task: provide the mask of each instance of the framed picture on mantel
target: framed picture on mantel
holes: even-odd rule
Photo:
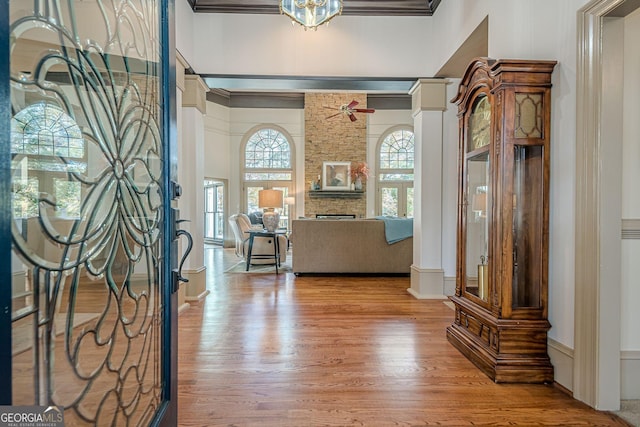
[[[351,162],[328,162],[323,162],[322,175],[322,190],[337,191],[345,190],[350,190],[351,179],[350,172]]]

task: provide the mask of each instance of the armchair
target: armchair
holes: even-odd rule
[[[228,220],[235,237],[235,252],[238,257],[242,257],[246,261],[248,250],[248,242],[249,236],[248,232],[252,229],[251,221],[245,213],[231,215]],[[273,254],[273,243],[272,238],[262,237],[255,237],[252,251],[252,255]],[[280,262],[285,262],[287,253],[287,237],[284,235],[278,235]],[[251,265],[266,264],[272,264],[274,260],[255,258],[252,257]]]

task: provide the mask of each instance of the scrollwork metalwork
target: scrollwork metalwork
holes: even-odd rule
[[[17,380],[17,399],[31,395],[35,400],[24,404],[60,405],[65,407],[65,419],[74,424],[145,425],[161,402],[160,344],[162,335],[160,265],[160,233],[162,222],[162,145],[159,98],[159,10],[155,0],[109,0],[85,2],[54,0],[11,0],[11,101],[14,115],[37,102],[53,105],[75,120],[82,132],[85,149],[86,170],[70,167],[72,160],[60,155],[52,157],[59,170],[33,172],[22,160],[30,154],[14,153],[11,160],[15,178],[33,175],[45,184],[53,176],[81,185],[79,216],[61,217],[55,194],[41,190],[37,196],[37,217],[13,219],[12,229],[14,252],[24,267],[31,299],[14,316],[14,324],[28,317],[35,323],[30,351],[36,371],[33,382]],[[88,309],[96,315],[89,321],[82,320]],[[27,362],[20,361],[21,352],[14,356],[18,367]]]

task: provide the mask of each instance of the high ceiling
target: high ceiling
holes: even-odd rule
[[[342,15],[379,16],[431,16],[435,11],[441,0],[344,0]],[[280,14],[279,7],[277,0],[238,0],[234,1],[218,0],[187,0],[195,12],[224,13],[267,14]]]
[[[259,105],[263,107],[298,108],[304,104],[304,92],[320,90],[331,91],[348,91],[365,92],[369,94],[369,104],[378,109],[392,108],[399,109],[411,109],[411,97],[407,94],[416,78],[392,79],[375,79],[325,78],[303,77],[297,78],[262,76],[235,76],[201,75],[211,90],[207,95],[208,100],[225,105],[240,107],[246,107]],[[344,0],[342,15],[361,16],[432,16],[442,0]],[[280,14],[279,1],[273,0],[186,0],[195,13],[275,14]]]

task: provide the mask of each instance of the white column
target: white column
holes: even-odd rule
[[[188,65],[186,61],[179,52],[176,52],[176,131],[178,136],[177,147],[177,157],[180,158],[181,142],[182,138],[180,137],[182,130],[182,100],[185,87],[185,80],[184,82],[185,70]],[[190,304],[186,302],[186,293],[187,283],[179,283],[178,298],[178,312],[180,313],[190,307]],[[172,202],[172,206],[177,208],[178,205],[176,201]]]
[[[206,94],[208,88],[202,79],[196,75],[184,75],[184,91],[182,95],[182,109],[180,119],[178,162],[178,171],[179,183],[182,188],[182,195],[178,201],[178,207],[180,211],[180,218],[190,221],[179,224],[181,228],[190,232],[193,239],[193,248],[182,269],[183,276],[189,280],[186,289],[186,301],[200,300],[209,293],[206,289],[206,269],[204,263],[204,199],[203,195],[204,173],[204,114],[206,114]],[[185,242],[181,242],[182,252],[186,247]]]
[[[446,109],[446,86],[449,80],[439,79],[419,79],[409,92],[412,96],[412,112],[414,119],[415,151],[414,166],[414,211],[413,264],[411,268],[411,287],[407,292],[419,299],[446,299],[444,291],[444,272],[442,264],[443,194],[442,170],[443,136],[443,113]]]

